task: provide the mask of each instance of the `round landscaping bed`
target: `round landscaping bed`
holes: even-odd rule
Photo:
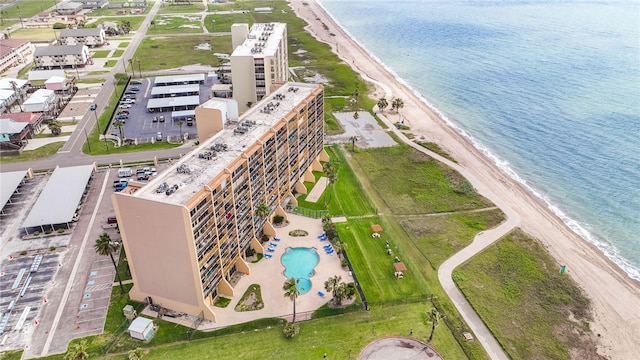
[[[359,360],[376,360],[399,359],[426,360],[443,360],[442,356],[430,346],[423,342],[417,339],[409,337],[392,336],[378,339],[368,344],[360,353],[357,358]]]

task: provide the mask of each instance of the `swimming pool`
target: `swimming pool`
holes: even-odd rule
[[[285,268],[284,275],[288,278],[296,278],[300,280],[297,287],[300,295],[307,293],[311,289],[312,285],[310,279],[315,273],[314,269],[319,261],[319,255],[315,249],[311,248],[297,247],[299,248],[288,248],[282,256],[281,261]]]

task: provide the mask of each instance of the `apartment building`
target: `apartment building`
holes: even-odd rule
[[[268,219],[257,217],[255,210],[262,203],[270,207],[271,213],[285,216],[284,207],[288,204],[297,205],[294,193],[307,193],[303,181],[315,181],[311,170],[322,170],[321,161],[329,161],[323,149],[324,138],[323,87],[315,84],[287,83],[270,94],[235,121],[224,124],[221,117],[203,120],[218,123],[218,131],[208,138],[200,138],[201,144],[149,183],[140,187],[131,185],[121,192],[111,195],[134,283],[129,297],[138,301],[150,300],[167,308],[215,321],[216,316],[213,304],[218,295],[235,296],[234,287],[241,274],[250,274],[251,268],[245,258],[248,249],[264,252],[260,240],[263,234],[276,235]],[[198,116],[207,116],[206,112],[198,112]],[[212,110],[221,107],[211,106]]]
[[[249,29],[248,24],[232,24],[232,45],[234,49],[230,58],[233,90],[233,97],[238,103],[241,112],[246,111],[248,103],[254,104],[271,93],[278,84],[286,82],[288,78],[287,28],[285,23],[256,23]]]
[[[28,56],[33,53],[34,47],[29,40],[15,39],[0,39],[0,74],[15,66],[19,66],[26,63]]]
[[[79,67],[83,67],[89,60],[89,51],[87,45],[63,45],[59,46],[50,46],[36,47],[34,54],[35,67],[39,69],[49,69],[70,67],[74,68]]]
[[[63,29],[60,33],[59,43],[62,45],[85,45],[89,47],[99,47],[104,45],[107,41],[104,29],[100,28],[84,28],[80,29]]]

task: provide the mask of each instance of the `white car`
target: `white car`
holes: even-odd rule
[[[134,99],[126,99],[122,102],[126,104],[135,104],[136,102],[136,100]]]
[[[124,109],[128,109],[132,107],[132,105],[130,104],[121,104],[119,107],[119,108]]]

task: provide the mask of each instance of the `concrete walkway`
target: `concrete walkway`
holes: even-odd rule
[[[68,135],[66,136],[60,136],[47,138],[43,138],[29,139],[29,143],[24,147],[24,151],[34,150],[46,145],[57,142],[65,142],[69,140],[70,136]]]
[[[317,202],[322,194],[326,188],[328,184],[328,178],[323,176],[316,183],[312,189],[308,194],[306,198],[306,201],[311,202]]]

